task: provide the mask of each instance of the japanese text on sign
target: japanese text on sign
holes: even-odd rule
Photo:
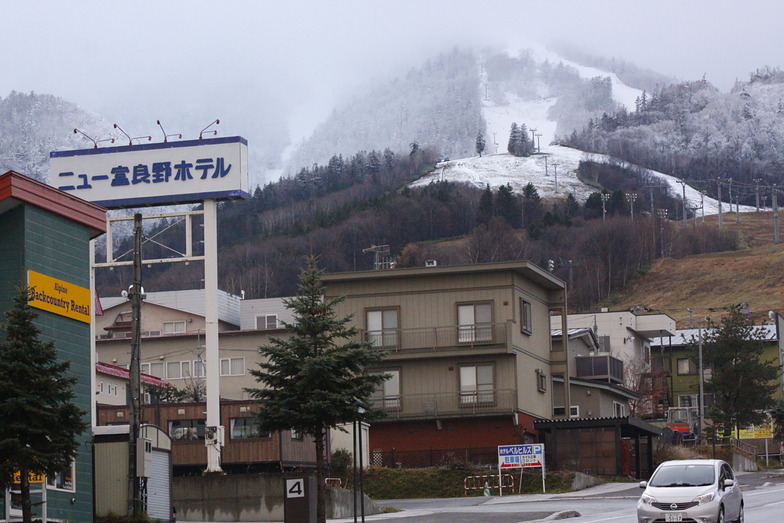
[[[544,460],[544,444],[524,444],[522,445],[516,445],[498,446],[499,469],[534,467],[542,467]]]

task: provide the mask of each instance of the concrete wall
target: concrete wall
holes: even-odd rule
[[[284,483],[286,478],[302,477],[304,474],[285,474],[231,475],[213,475],[178,477],[173,478],[173,492],[172,497],[178,520],[219,522],[284,521]],[[352,517],[353,492],[341,489],[328,489],[327,506],[327,517],[331,518]],[[365,496],[365,515],[380,513],[380,509],[373,501]]]

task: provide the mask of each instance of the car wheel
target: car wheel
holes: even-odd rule
[[[716,523],[725,523],[724,514],[724,509],[725,508],[721,507],[717,518]]]
[[[738,517],[736,521],[736,523],[743,523],[745,522],[744,513],[744,508],[743,504],[741,504]]]

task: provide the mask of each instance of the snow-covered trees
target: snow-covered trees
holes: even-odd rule
[[[484,152],[486,145],[486,143],[483,135],[480,130],[477,136],[476,141],[476,151],[481,158],[483,152]]]
[[[529,156],[533,151],[533,141],[529,139],[527,126],[524,123],[519,125],[515,122],[513,122],[510,129],[510,134],[507,146],[507,151],[514,156]]]

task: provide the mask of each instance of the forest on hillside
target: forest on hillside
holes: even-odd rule
[[[371,270],[377,260],[370,247],[386,245],[390,251],[380,261],[401,267],[422,266],[430,259],[441,265],[450,265],[527,259],[551,270],[569,285],[571,308],[584,311],[632,281],[660,256],[674,257],[739,248],[735,234],[697,225],[684,229],[667,218],[676,218],[679,200],[661,189],[631,205],[626,195],[649,182],[642,171],[614,165],[583,162],[579,174],[599,188],[582,206],[570,195],[561,200],[544,201],[531,183],[518,196],[508,186],[480,189],[450,182],[439,182],[413,189],[406,185],[432,168],[440,154],[436,150],[413,147],[409,154],[373,151],[346,158],[335,156],[325,165],[303,169],[296,175],[257,189],[250,200],[226,202],[219,205],[219,280],[221,289],[253,299],[295,295],[298,276],[308,253],[318,254],[320,266],[328,272]],[[199,288],[202,276],[200,264],[144,267],[144,284],[147,289]],[[144,258],[166,256],[162,241],[168,236],[179,250],[176,237],[185,224],[161,222],[144,234],[156,240],[144,243]],[[126,267],[98,273],[98,285],[102,296],[116,295],[126,287],[130,276]],[[128,252],[128,246],[118,245],[116,252]]]
[[[705,80],[675,84],[659,88],[650,93],[643,92],[632,112],[622,108],[590,122],[587,126],[562,139],[562,143],[587,151],[604,153],[645,167],[677,176],[715,198],[720,190],[724,201],[738,201],[742,204],[754,205],[759,186],[768,187],[768,195],[774,186],[784,183],[784,71],[764,67],[752,74],[749,82],[740,82],[728,93],[722,93]]]

